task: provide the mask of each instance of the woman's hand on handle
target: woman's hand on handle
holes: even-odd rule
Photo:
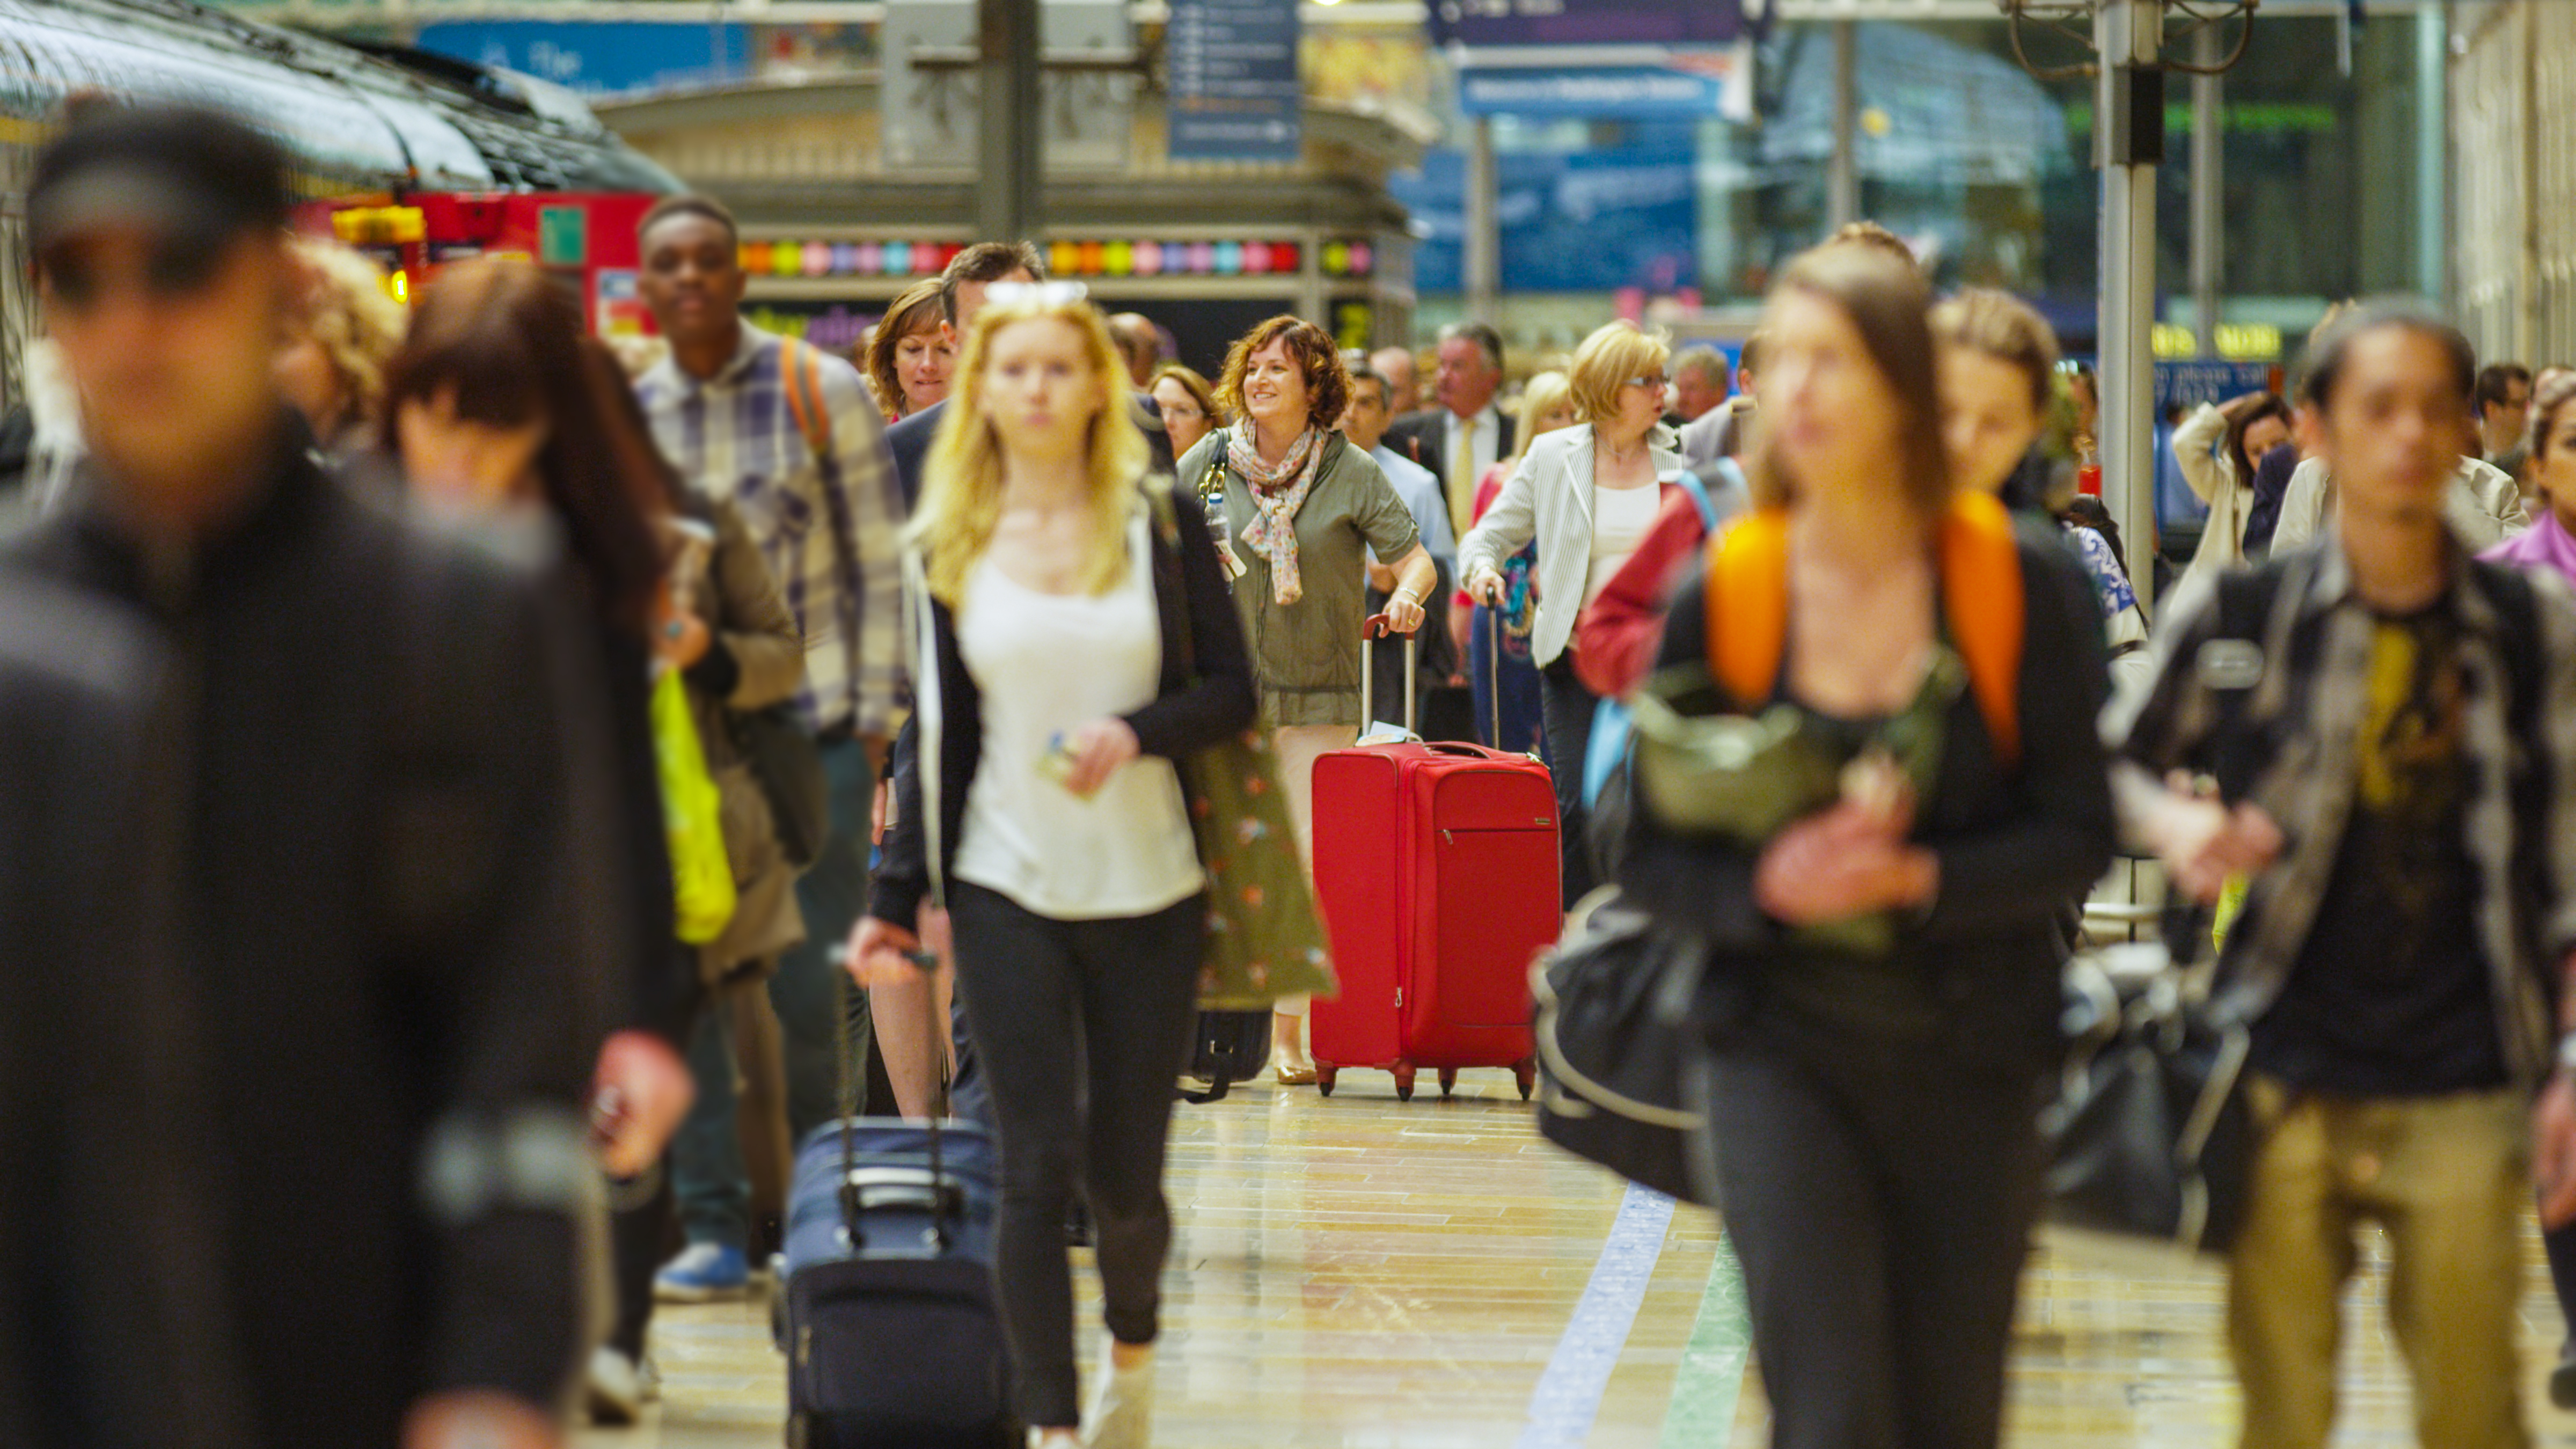
[[[1466,587],[1469,594],[1476,602],[1492,607],[1501,607],[1506,587],[1502,574],[1490,567],[1480,565],[1468,579]]]
[[[863,916],[853,930],[842,962],[855,984],[862,988],[897,984],[915,978],[919,973],[913,959],[924,947],[917,934],[872,916]]]

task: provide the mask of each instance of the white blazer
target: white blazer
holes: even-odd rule
[[[1531,638],[1534,663],[1545,668],[1564,651],[1584,603],[1592,549],[1594,428],[1587,423],[1557,430],[1532,440],[1492,505],[1459,547],[1460,581],[1472,579],[1480,566],[1496,569],[1536,539],[1538,607]],[[1687,466],[1669,430],[1658,425],[1648,436],[1649,456],[1659,480]]]

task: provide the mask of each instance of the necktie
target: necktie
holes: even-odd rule
[[[1447,492],[1454,537],[1463,539],[1473,526],[1475,496],[1479,480],[1475,471],[1474,428],[1472,421],[1461,421],[1448,438],[1448,466]]]

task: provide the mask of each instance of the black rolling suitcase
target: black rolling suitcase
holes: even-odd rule
[[[1202,1011],[1197,1015],[1190,1058],[1183,1075],[1209,1083],[1204,1091],[1182,1091],[1183,1099],[1196,1105],[1225,1099],[1234,1083],[1252,1080],[1266,1066],[1272,1049],[1273,1013],[1268,1010],[1242,1011]]]
[[[798,1153],[788,1204],[785,1249],[773,1327],[788,1362],[788,1449],[1018,1449],[1022,1434],[1009,1415],[1007,1353],[998,1318],[992,1267],[999,1152],[975,1123],[845,1117],[810,1134]]]

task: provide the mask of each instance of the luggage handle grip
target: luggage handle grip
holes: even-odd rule
[[[1374,688],[1373,650],[1376,639],[1395,633],[1390,614],[1378,613],[1364,618],[1361,629],[1362,651],[1361,688],[1362,694],[1361,727],[1364,732],[1374,725]],[[1414,635],[1405,637],[1404,704],[1404,730],[1409,735],[1418,734],[1417,706],[1419,697],[1417,678],[1419,652]],[[1425,628],[1430,623],[1426,613]]]

